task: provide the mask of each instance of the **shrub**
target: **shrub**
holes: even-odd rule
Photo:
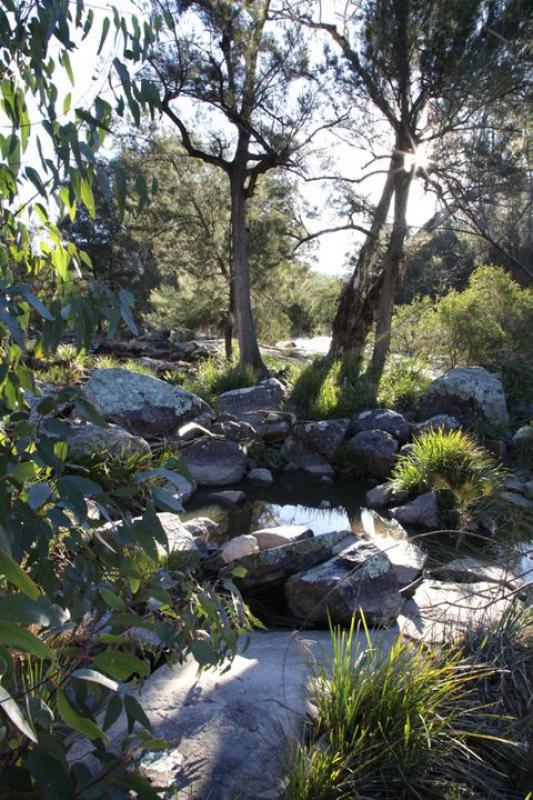
[[[477,667],[464,660],[457,649],[437,650],[398,638],[387,655],[375,650],[367,636],[366,646],[356,643],[354,622],[349,631],[336,630],[332,636],[332,663],[318,670],[313,683],[312,700],[317,710],[309,744],[297,747],[288,776],[286,796],[289,800],[329,800],[361,797],[388,800],[403,798],[451,798],[450,789],[457,789],[457,796],[469,797],[469,790],[478,792],[473,796],[511,798],[513,793],[491,794],[491,788],[501,786],[501,775],[490,761],[472,753],[477,742],[490,739],[493,729],[490,711],[478,703],[477,686],[492,673],[491,669]]]
[[[491,454],[461,430],[447,432],[439,429],[422,433],[414,440],[408,453],[399,458],[393,470],[390,483],[395,490],[408,492],[412,494],[430,490],[450,491],[458,505],[464,507],[472,505],[491,495],[501,486],[503,479],[503,471]]]
[[[533,339],[529,333],[533,328],[533,289],[520,287],[504,269],[484,265],[473,272],[465,291],[453,290],[433,303],[424,298],[398,308],[393,323],[392,348],[394,352],[431,361],[441,358],[446,369],[458,365],[478,365],[501,375],[506,392],[511,399],[533,398]]]

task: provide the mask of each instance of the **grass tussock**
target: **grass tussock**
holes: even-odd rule
[[[237,389],[245,388],[255,385],[259,379],[259,375],[254,369],[249,367],[243,368],[237,363],[228,364],[212,357],[200,363],[193,376],[184,376],[183,388],[192,392],[211,405],[216,407],[219,395],[225,392]]]
[[[406,491],[412,494],[430,490],[447,491],[452,493],[458,505],[465,506],[471,505],[493,494],[503,484],[504,472],[493,456],[470,436],[462,431],[446,431],[440,429],[423,432],[414,440],[408,453],[399,458],[392,473],[390,484],[396,491]]]
[[[356,644],[354,623],[348,631],[335,630],[332,635],[333,656],[331,665],[317,669],[312,686],[312,701],[316,708],[316,720],[308,732],[307,742],[295,748],[286,782],[285,800],[445,800],[468,798],[475,800],[523,800],[527,792],[521,789],[515,777],[525,774],[527,734],[518,727],[524,703],[518,708],[503,704],[494,690],[516,652],[517,630],[523,631],[526,621],[515,620],[517,627],[507,629],[489,643],[489,633],[472,640],[464,651],[457,647],[433,648],[398,639],[387,654],[375,651],[367,634],[366,645]],[[531,690],[531,673],[520,690],[522,695]],[[526,648],[531,659],[531,641]]]

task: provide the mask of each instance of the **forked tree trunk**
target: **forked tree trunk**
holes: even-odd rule
[[[405,257],[405,250],[404,246],[407,233],[406,213],[410,188],[413,176],[413,170],[407,171],[400,170],[395,174],[394,221],[388,248],[383,263],[383,275],[376,314],[376,334],[370,367],[370,371],[374,380],[378,381],[383,372],[390,345],[392,319],[396,294],[402,276]]]
[[[394,172],[396,159],[392,158],[383,191],[375,212],[368,235],[361,248],[355,269],[348,283],[343,290],[332,327],[332,339],[329,356],[333,358],[343,357],[349,353],[360,353],[372,327],[379,294],[380,278],[374,276],[375,259],[379,248],[380,234],[385,224],[394,192]]]
[[[230,175],[231,201],[231,214],[233,269],[233,294],[234,308],[237,325],[241,367],[250,366],[262,373],[266,373],[266,368],[262,361],[257,340],[254,317],[252,312],[249,269],[247,227],[247,202],[244,177],[244,169],[234,169]]]

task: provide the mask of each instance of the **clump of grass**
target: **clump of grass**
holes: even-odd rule
[[[89,357],[85,350],[77,351],[73,345],[65,344],[61,344],[45,366],[39,367],[35,370],[36,377],[45,382],[55,384],[62,386],[70,386],[78,383],[84,379],[85,375],[85,371],[89,365]]]
[[[377,405],[402,411],[413,408],[424,393],[431,382],[425,373],[419,360],[406,358],[399,361],[390,361],[380,381]]]
[[[502,468],[490,453],[467,434],[460,430],[450,431],[440,429],[423,432],[414,440],[408,453],[399,458],[393,470],[390,482],[391,487],[398,491],[405,491],[411,494],[431,490],[451,492],[456,501],[460,501],[461,505],[471,505],[493,494],[503,483],[504,473]]]
[[[185,376],[183,383],[183,388],[193,392],[211,405],[216,406],[219,395],[227,391],[253,386],[258,382],[259,376],[255,369],[248,367],[242,368],[238,363],[228,364],[215,359],[208,359],[199,364],[197,371],[193,376]]]
[[[347,357],[343,359],[331,360],[327,358],[317,358],[304,369],[296,381],[290,399],[290,404],[301,419],[325,419],[345,416],[375,406],[376,385],[361,372],[359,359]]]
[[[149,482],[139,483],[134,480],[139,472],[153,468],[154,464],[152,456],[149,452],[133,450],[111,451],[105,448],[100,448],[93,451],[85,457],[76,459],[77,463],[71,466],[72,471],[77,472],[97,483],[111,499],[121,503],[137,505],[141,501],[149,496],[150,490]]]
[[[387,654],[374,650],[367,633],[366,646],[356,644],[354,622],[348,631],[337,630],[332,634],[333,654],[331,665],[318,669],[313,683],[312,700],[318,712],[307,743],[296,748],[286,783],[286,800],[347,800],[351,798],[448,800],[452,797],[490,797],[509,800],[516,795],[507,786],[501,791],[503,780],[499,769],[477,751],[477,742],[491,739],[493,731],[490,711],[479,702],[478,687],[493,671],[465,660],[458,649],[437,650],[399,638]]]

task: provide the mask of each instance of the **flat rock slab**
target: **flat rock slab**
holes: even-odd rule
[[[513,602],[508,589],[489,582],[463,583],[454,582],[424,581],[412,598],[405,603],[402,612],[397,621],[401,633],[415,640],[438,643],[459,638],[468,628],[496,623]]]
[[[439,580],[452,581],[459,583],[477,583],[481,582],[494,583],[512,590],[519,589],[524,583],[523,579],[518,576],[514,570],[508,567],[491,564],[486,564],[475,558],[467,556],[452,561],[446,564],[433,568],[430,572],[431,577]]]
[[[182,665],[160,667],[145,683],[139,699],[153,726],[155,736],[166,738],[181,757],[173,749],[174,775],[170,775],[173,800],[271,800],[280,796],[280,786],[292,737],[299,736],[306,709],[306,691],[310,662],[330,656],[330,637],[328,631],[310,631],[300,634],[284,631],[251,633],[248,647],[237,656],[226,674],[210,669],[198,676],[196,662],[189,661]],[[110,740],[118,745],[126,733],[126,723],[121,717],[109,731]],[[373,635],[375,642],[386,652],[395,639],[394,634],[380,632]],[[72,749],[69,760],[88,760],[91,745]],[[361,647],[365,646],[362,635],[357,641]]]

